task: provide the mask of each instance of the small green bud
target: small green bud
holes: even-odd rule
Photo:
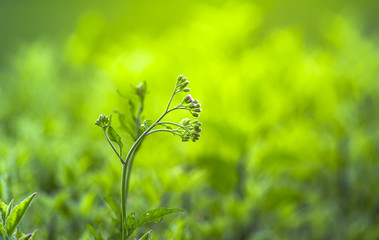
[[[186,126],[190,124],[191,120],[187,118],[186,118],[180,121],[180,123],[181,125]]]
[[[193,115],[191,116],[198,117],[201,115],[195,112],[190,113]]]
[[[194,101],[194,100],[191,95],[192,94],[189,94],[185,97],[184,98],[182,102],[183,103],[190,103]]]
[[[182,89],[188,86],[189,82],[190,81],[186,81],[180,84],[180,89]]]
[[[145,97],[143,96],[146,95],[146,91],[147,87],[146,88],[146,83],[145,81],[140,83],[136,86],[135,91],[136,89],[136,94],[141,97]]]
[[[199,108],[196,108],[191,111],[197,112],[201,112],[203,110]]]
[[[189,88],[185,88],[184,87],[183,92],[190,92],[191,89]]]
[[[180,82],[182,81],[183,77],[183,75],[179,75],[177,78],[177,81]]]
[[[109,123],[109,118],[104,114],[99,115],[99,118],[95,121],[95,125],[96,125],[103,128],[103,129],[107,128]]]

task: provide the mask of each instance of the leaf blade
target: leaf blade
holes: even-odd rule
[[[3,221],[4,222],[5,222],[6,216],[8,205],[3,202],[0,200],[0,211],[1,217]]]
[[[103,238],[101,234],[95,231],[93,227],[89,224],[86,225],[86,226],[89,233],[95,240],[103,240]]]
[[[184,210],[177,208],[166,208],[162,207],[162,208],[153,209],[146,212],[140,216],[137,222],[137,227],[139,227],[143,225],[144,224],[151,222],[156,223],[161,221],[165,215],[176,212],[184,212]]]
[[[24,216],[32,201],[36,195],[38,193],[33,193],[33,194],[26,198],[19,204],[14,207],[11,211],[9,215],[6,220],[5,226],[6,232],[8,236],[12,235],[18,225]]]
[[[122,155],[122,152],[123,144],[121,140],[121,138],[117,132],[116,132],[112,126],[109,126],[107,130],[109,138],[112,142],[114,142],[119,146],[120,150],[120,155]]]

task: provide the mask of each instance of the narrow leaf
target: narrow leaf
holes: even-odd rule
[[[14,199],[12,199],[9,204],[8,204],[6,213],[5,218],[6,220],[9,215],[12,209],[14,201]]]
[[[17,239],[19,240],[28,240],[32,238],[32,234],[30,234],[32,233],[28,234],[20,238]]]
[[[110,207],[111,209],[117,217],[117,218],[121,217],[120,209],[122,208],[120,206],[116,201],[111,195],[107,195],[104,199]]]
[[[15,206],[10,213],[7,219],[6,220],[5,228],[8,236],[12,235],[18,225],[22,219],[30,205],[33,199],[36,195],[38,193],[34,193],[28,197],[21,202],[20,204]]]
[[[150,230],[150,231],[144,234],[139,240],[151,240],[152,238],[151,234],[152,230]]]
[[[39,229],[37,229],[33,231],[32,234],[31,240],[34,239],[35,239],[36,236]]]
[[[144,224],[151,222],[156,223],[162,220],[165,215],[175,212],[185,212],[181,209],[177,208],[156,208],[158,209],[153,209],[148,211],[141,215],[137,222],[137,227],[139,227],[143,225]]]
[[[6,239],[6,235],[3,224],[4,223],[0,222],[0,240],[5,240]]]
[[[108,135],[110,140],[118,144],[120,149],[120,155],[122,154],[123,142],[122,144],[121,138],[113,128],[112,126],[109,126],[107,132],[108,130]]]
[[[3,202],[0,200],[0,214],[3,222],[5,222],[7,210],[8,206]]]
[[[96,232],[91,225],[87,224],[87,229],[90,235],[96,240],[103,240],[103,238],[101,234]]]

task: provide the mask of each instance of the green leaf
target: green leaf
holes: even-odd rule
[[[18,225],[22,219],[30,205],[37,193],[34,193],[28,197],[21,202],[20,204],[15,206],[10,213],[6,220],[5,228],[8,236],[12,235]]]
[[[25,234],[21,232],[20,228],[18,227],[17,227],[15,236],[16,238],[20,238],[24,236]]]
[[[117,217],[119,219],[121,217],[121,213],[120,211],[121,207],[120,206],[116,201],[111,195],[107,195],[104,199],[110,207],[111,209]]]
[[[151,126],[152,122],[152,120],[144,120],[143,125],[145,129],[145,130],[149,128]]]
[[[185,212],[181,209],[177,208],[156,208],[158,209],[153,209],[148,211],[141,215],[137,222],[137,227],[139,227],[143,225],[144,224],[151,222],[156,223],[162,220],[165,215],[175,212]]]
[[[36,235],[37,235],[38,229],[37,229],[33,231],[32,234],[31,240],[34,239],[35,239]]]
[[[127,132],[130,136],[130,137],[134,139],[135,131],[134,132],[133,127],[127,125],[129,124],[127,122],[124,115],[119,112],[115,110],[114,109],[114,114],[115,112],[118,116],[119,121],[121,125],[121,128]]]
[[[134,212],[130,214],[129,215],[127,219],[125,228],[127,231],[127,237],[130,237],[133,233],[137,227],[136,224],[137,221],[135,217],[135,213]]]
[[[7,204],[6,204],[0,200],[0,211],[1,217],[3,222],[5,222],[7,210],[8,207]]]
[[[0,240],[5,240],[6,239],[6,235],[3,224],[4,223],[0,222]]]
[[[122,152],[123,144],[121,140],[121,138],[113,128],[112,126],[109,126],[107,130],[108,132],[109,139],[114,142],[118,144],[120,149],[120,155],[122,155]]]
[[[5,216],[5,220],[6,220],[10,213],[12,209],[14,201],[14,199],[12,199],[8,205],[7,208]]]
[[[17,239],[20,240],[28,240],[32,238],[32,234],[31,233],[29,234],[23,236],[23,237]]]
[[[91,225],[87,224],[86,227],[87,225],[87,229],[90,235],[96,240],[103,240],[103,238],[101,234],[95,231]]]
[[[151,234],[152,230],[150,230],[150,231],[144,234],[139,240],[151,240],[152,238]]]

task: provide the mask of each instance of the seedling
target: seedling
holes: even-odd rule
[[[148,222],[152,222],[156,223],[162,220],[165,215],[175,212],[183,212],[183,209],[173,208],[158,208],[147,211],[138,218],[135,217],[135,213],[131,213],[128,217],[126,214],[129,183],[134,157],[141,144],[146,137],[157,132],[167,132],[179,136],[183,142],[187,142],[191,139],[194,143],[199,139],[201,130],[201,123],[197,120],[192,120],[185,118],[178,123],[166,121],[162,121],[166,115],[176,110],[183,110],[188,111],[194,117],[199,117],[201,110],[201,104],[189,94],[185,96],[179,104],[172,108],[170,108],[171,103],[175,95],[182,92],[188,92],[191,90],[187,87],[189,82],[183,75],[179,75],[177,79],[175,87],[165,110],[161,116],[154,122],[146,120],[141,122],[141,114],[143,110],[144,100],[146,93],[146,83],[140,83],[136,88],[136,94],[139,98],[140,104],[138,112],[135,117],[134,104],[130,101],[131,110],[131,115],[135,125],[135,130],[126,123],[124,115],[117,112],[120,121],[123,128],[133,137],[135,141],[125,158],[122,157],[123,149],[123,144],[120,136],[115,130],[112,125],[112,115],[108,116],[102,113],[94,123],[102,129],[109,144],[119,159],[122,166],[121,191],[121,239],[124,240],[132,236],[135,230]],[[103,238],[100,233],[96,232],[90,225],[87,225],[87,229],[95,240],[102,240]],[[141,237],[140,239],[150,239],[150,231]],[[119,145],[117,149],[114,144]],[[116,232],[113,236],[117,236]]]

